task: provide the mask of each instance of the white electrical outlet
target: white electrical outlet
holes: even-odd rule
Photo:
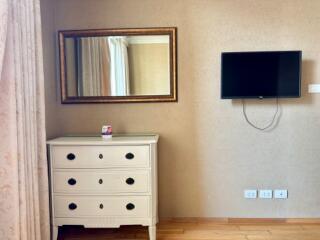
[[[278,190],[274,190],[274,198],[279,199],[287,199],[288,197],[288,191],[285,189],[276,189]]]
[[[258,198],[257,197],[257,190],[251,189],[247,190],[244,190],[244,197],[250,199]]]
[[[267,199],[271,199],[272,197],[272,195],[273,191],[271,190],[265,189],[263,190],[259,190],[259,198]]]
[[[308,92],[311,93],[320,93],[320,84],[309,84],[308,87]]]

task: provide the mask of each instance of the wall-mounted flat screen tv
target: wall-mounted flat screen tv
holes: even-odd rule
[[[224,99],[251,98],[296,98],[300,97],[301,91],[301,67],[302,51],[269,51],[267,52],[223,52],[221,58],[221,66],[222,70],[221,75],[221,98]]]

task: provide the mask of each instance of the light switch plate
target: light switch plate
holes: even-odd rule
[[[273,191],[268,189],[262,189],[264,190],[259,190],[259,198],[267,199],[271,199],[273,194],[272,195]]]
[[[254,199],[257,198],[257,190],[255,189],[246,189],[248,190],[244,190],[244,198],[250,199]]]

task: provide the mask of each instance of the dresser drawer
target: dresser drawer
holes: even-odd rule
[[[52,146],[52,160],[53,168],[99,168],[122,167],[149,167],[149,158],[150,158],[148,145],[143,145],[139,146]]]
[[[148,193],[150,190],[150,172],[147,170],[117,171],[98,170],[78,171],[59,171],[57,170],[53,172],[53,191],[57,193],[99,193],[103,194],[116,193]]]
[[[121,197],[105,197],[75,196],[54,196],[54,209],[55,217],[71,217],[75,218],[79,217],[96,217],[107,216],[140,217],[149,217],[150,198],[147,196],[140,196],[131,197],[127,196]]]

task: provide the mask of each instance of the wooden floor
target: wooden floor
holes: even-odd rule
[[[167,221],[162,221],[158,224],[157,237],[158,240],[229,240],[320,240],[320,223],[310,222],[311,223],[291,222],[257,221],[251,222],[237,221],[191,220],[165,220]],[[139,226],[130,226],[126,227],[122,227],[119,229],[84,229],[81,227],[66,227],[60,228],[59,236],[59,240],[90,240],[119,239],[148,239],[147,228]]]

